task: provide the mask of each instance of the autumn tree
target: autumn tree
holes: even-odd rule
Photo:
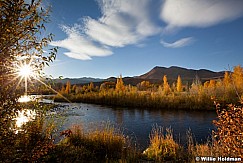
[[[93,82],[90,82],[89,86],[88,84],[88,89],[89,91],[93,91],[94,90],[94,86]]]
[[[44,66],[50,64],[47,62],[53,61],[56,56],[57,49],[55,48],[50,51],[49,55],[44,55],[43,48],[48,46],[48,43],[52,40],[53,36],[52,34],[46,35],[48,36],[43,35],[45,28],[44,22],[45,23],[49,21],[48,16],[49,11],[41,8],[41,0],[32,0],[29,5],[25,0],[0,0],[0,6],[1,10],[0,11],[0,107],[6,108],[10,111],[9,107],[4,105],[9,103],[13,103],[19,97],[16,93],[16,88],[19,78],[16,78],[16,74],[18,70],[17,64],[18,65],[25,63],[30,64],[36,71],[40,75]]]
[[[223,83],[226,88],[229,87],[230,83],[230,79],[231,81],[229,72],[226,71],[224,75],[223,82]]]
[[[122,79],[122,75],[120,75],[117,79],[116,87],[116,91],[124,91],[125,89],[125,87]]]
[[[0,0],[0,116],[1,114],[0,123],[0,143],[1,153],[0,162],[23,162],[20,160],[16,160],[13,153],[16,152],[13,147],[15,134],[10,129],[13,117],[17,111],[21,109],[21,105],[16,102],[22,92],[18,92],[18,87],[20,80],[18,76],[19,66],[26,64],[30,65],[38,76],[42,75],[43,68],[55,59],[57,50],[56,48],[50,49],[49,54],[44,54],[43,48],[47,47],[49,43],[53,38],[53,34],[46,35],[44,24],[49,21],[49,10],[41,8],[41,0],[33,0],[29,3],[25,0]],[[3,153],[7,151],[11,153]],[[31,154],[27,152],[31,158]],[[21,149],[17,150],[21,152]]]
[[[211,79],[209,82],[209,83],[208,87],[213,88],[217,87],[216,86],[216,81]]]
[[[205,89],[209,87],[209,81],[206,81],[203,86],[204,88]]]
[[[141,90],[147,90],[151,85],[149,81],[143,81],[136,86]]]
[[[180,92],[182,91],[182,81],[180,75],[178,75],[176,89],[177,87],[177,91]]]
[[[71,85],[69,79],[66,84],[65,93],[68,94],[71,92]]]
[[[65,93],[65,88],[63,84],[62,86],[60,94],[61,92],[62,94]]]
[[[71,92],[75,93],[76,91],[77,85],[73,85],[71,89]]]
[[[167,80],[167,76],[165,75],[164,74],[163,81],[163,92],[164,94],[168,94],[170,91],[170,87]]]
[[[232,74],[233,83],[237,89],[239,91],[243,89],[243,68],[239,65],[237,66],[236,67],[235,65],[234,70]]]

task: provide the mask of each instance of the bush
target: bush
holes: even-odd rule
[[[216,126],[217,130],[213,132],[213,135],[216,140],[215,145],[220,147],[220,153],[224,156],[239,157],[243,158],[243,107],[238,107],[233,105],[229,105],[227,109],[221,109],[219,104],[217,108],[218,119],[213,122]]]
[[[182,147],[174,141],[172,133],[172,130],[169,128],[166,129],[166,133],[164,136],[163,129],[163,128],[156,125],[152,130],[150,136],[150,144],[149,146],[143,153],[148,159],[158,161],[166,161],[177,160],[177,161],[181,160],[180,156],[181,150],[182,152]]]

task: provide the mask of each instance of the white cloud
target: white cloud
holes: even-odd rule
[[[180,27],[192,26],[195,27],[206,27],[214,25],[223,22],[233,20],[241,16],[243,16],[243,1],[241,0],[182,0],[165,0],[165,1],[161,9],[161,18],[168,24],[167,28]]]
[[[82,18],[84,24],[80,25],[76,24],[71,28],[62,25],[62,30],[68,34],[68,38],[58,41],[52,42],[51,45],[58,46],[69,50],[71,52],[66,52],[65,55],[74,58],[84,60],[90,59],[94,56],[105,56],[113,54],[110,48],[115,47],[123,47],[127,45],[137,45],[142,43],[140,42],[148,37],[155,35],[161,32],[161,28],[156,24],[152,15],[154,8],[150,7],[152,3],[158,3],[158,0],[131,0],[97,0],[101,10],[102,16],[98,19],[93,19],[89,17]],[[158,9],[159,12],[159,4],[157,5]],[[159,16],[155,19],[159,20]],[[158,11],[157,15],[159,15]]]
[[[62,26],[63,31],[68,35],[68,38],[65,39],[60,41],[54,41],[49,44],[53,46],[58,46],[69,50],[70,52],[63,53],[69,57],[82,60],[89,60],[94,56],[107,56],[112,54],[112,50],[111,52],[110,49],[106,47],[101,45],[99,46],[95,44],[90,40],[84,36],[80,34],[78,25],[75,25],[75,26],[71,28],[66,26]]]
[[[166,41],[162,40],[160,42],[164,47],[171,48],[178,48],[182,47],[187,46],[193,43],[195,40],[193,37],[186,37],[188,38],[183,38],[172,43],[164,42]]]
[[[100,0],[99,3],[103,16],[97,20],[89,18],[85,19],[85,33],[94,40],[106,45],[116,47],[122,47],[131,44],[135,44],[147,37],[157,34],[161,31],[161,28],[155,24],[152,20],[151,13],[149,6],[151,2],[150,0],[131,0],[133,1],[127,0]]]
[[[82,18],[82,24],[76,24],[72,27],[62,26],[62,30],[69,36],[66,39],[53,42],[50,44],[70,50],[64,54],[70,57],[83,60],[91,59],[95,56],[105,56],[113,54],[112,48],[123,47],[129,45],[134,45],[138,46],[143,45],[143,41],[149,37],[157,35],[163,31],[165,33],[172,32],[183,27],[208,27],[223,22],[235,19],[243,15],[243,0],[163,0],[97,0],[101,11],[101,15],[97,20],[89,17]],[[189,45],[194,41],[192,37],[183,38],[173,43],[168,43],[161,39],[161,44],[166,47],[175,48],[181,47]],[[162,27],[158,25],[160,18],[166,23],[166,28]]]

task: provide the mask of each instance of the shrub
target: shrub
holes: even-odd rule
[[[173,139],[172,130],[169,128],[166,129],[166,133],[164,136],[163,132],[163,128],[159,126],[156,125],[152,130],[150,136],[150,144],[149,146],[143,153],[147,158],[152,160],[159,161],[163,161],[180,160],[179,155],[181,149],[182,151],[182,147],[177,144]]]
[[[224,156],[239,157],[243,157],[243,107],[238,107],[233,105],[229,105],[227,109],[221,109],[219,104],[217,108],[218,119],[213,122],[216,126],[217,130],[213,132],[213,135],[216,140],[215,144],[220,147],[220,153]]]

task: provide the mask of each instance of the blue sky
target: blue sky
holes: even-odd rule
[[[243,0],[237,0],[174,0],[69,0],[49,1],[52,7],[51,22],[46,24],[47,32],[55,34],[54,40],[49,46],[59,46],[57,60],[44,70],[46,73],[55,77],[61,76],[68,77],[85,77],[107,78],[111,76],[117,76],[121,74],[124,76],[137,76],[145,73],[156,66],[170,67],[171,66],[177,66],[194,69],[207,69],[215,71],[221,71],[228,70],[228,65],[231,67],[238,65],[242,65],[243,59]]]

